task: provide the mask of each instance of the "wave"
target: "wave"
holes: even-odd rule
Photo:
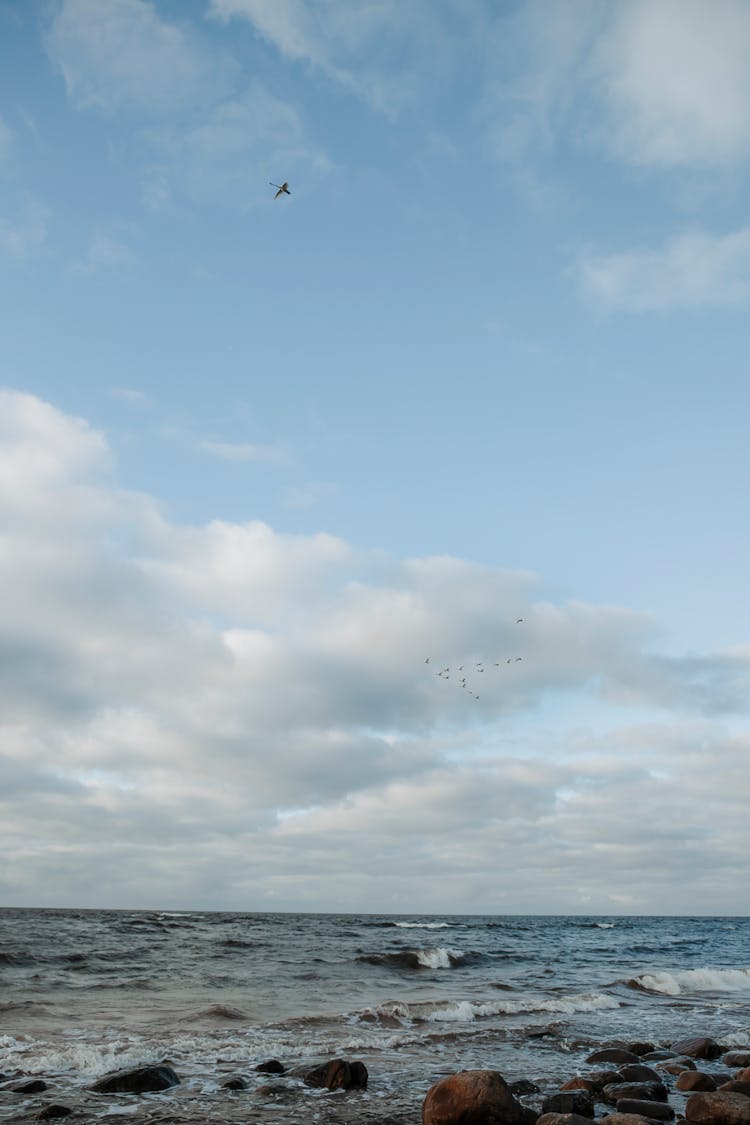
[[[453,924],[446,922],[407,922],[400,921],[392,923],[395,928],[414,929],[423,929],[434,930],[448,928],[452,928]]]
[[[389,967],[398,969],[417,970],[430,969],[434,970],[455,968],[464,966],[478,959],[480,955],[473,953],[466,953],[443,947],[436,948],[408,949],[391,952],[358,955],[357,960],[364,963]]]
[[[182,1018],[180,1022],[190,1022],[208,1020],[213,1020],[235,1022],[245,1021],[249,1020],[249,1016],[244,1012],[239,1009],[229,1005],[215,1004],[191,1013]]]
[[[698,968],[678,971],[656,971],[652,973],[646,973],[627,981],[628,987],[643,991],[673,996],[705,992],[750,992],[750,968],[738,969],[720,969]]]
[[[528,995],[519,1000],[501,999],[489,1001],[449,1000],[418,1002],[390,1001],[368,1011],[370,1022],[374,1018],[392,1027],[394,1019],[412,1022],[472,1022],[479,1019],[508,1015],[519,1015],[543,1012],[561,1015],[617,1009],[622,1005],[616,998],[600,993],[584,993],[561,998]]]
[[[29,952],[25,950],[9,950],[0,950],[0,966],[18,966],[34,964],[35,960]]]

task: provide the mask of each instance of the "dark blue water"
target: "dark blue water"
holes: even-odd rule
[[[616,1039],[650,1039],[661,1043],[692,1033],[743,1039],[738,1030],[750,1024],[750,918],[431,917],[34,910],[0,910],[0,1072],[52,1073],[74,1086],[123,1064],[170,1057],[195,1096],[212,1094],[220,1080],[216,1067],[248,1067],[272,1055],[291,1065],[307,1065],[335,1055],[363,1058],[371,1074],[371,1095],[423,1092],[439,1074],[462,1068],[493,1066],[512,1078],[568,1077],[593,1044]]]

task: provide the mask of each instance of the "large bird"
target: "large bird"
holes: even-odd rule
[[[288,186],[288,182],[285,181],[282,185],[278,185],[274,183],[269,182],[271,186],[278,188],[278,189],[273,199],[277,199],[283,194],[290,194]]]

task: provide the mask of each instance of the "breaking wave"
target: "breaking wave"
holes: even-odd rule
[[[381,965],[397,969],[417,970],[430,969],[434,970],[455,968],[464,966],[478,959],[478,954],[466,953],[443,947],[395,951],[385,953],[361,954],[356,958],[360,962],[375,965]]]
[[[390,1001],[373,1009],[369,1017],[374,1017],[392,1026],[394,1019],[414,1022],[471,1022],[478,1019],[509,1015],[520,1015],[544,1012],[559,1015],[617,1009],[622,1003],[613,997],[600,993],[585,993],[562,998],[553,998],[529,995],[519,1000],[501,999],[489,1001],[444,1001],[420,1002]]]
[[[672,972],[658,971],[643,974],[628,981],[629,987],[639,990],[673,996],[704,992],[735,992],[750,991],[750,968],[742,969],[719,969],[699,968]]]

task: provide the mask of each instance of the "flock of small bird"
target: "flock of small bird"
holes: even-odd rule
[[[473,690],[473,684],[470,685],[466,671],[484,675],[486,668],[499,668],[505,665],[511,665],[518,662],[522,662],[523,656],[507,657],[504,661],[488,663],[482,661],[474,662],[473,666],[463,664],[454,669],[449,665],[435,672],[436,677],[450,681],[452,674],[459,687],[470,695],[476,700],[480,698],[479,694]],[[515,624],[523,624],[524,618],[517,618]],[[424,663],[428,665],[431,663],[431,657],[427,656]]]

